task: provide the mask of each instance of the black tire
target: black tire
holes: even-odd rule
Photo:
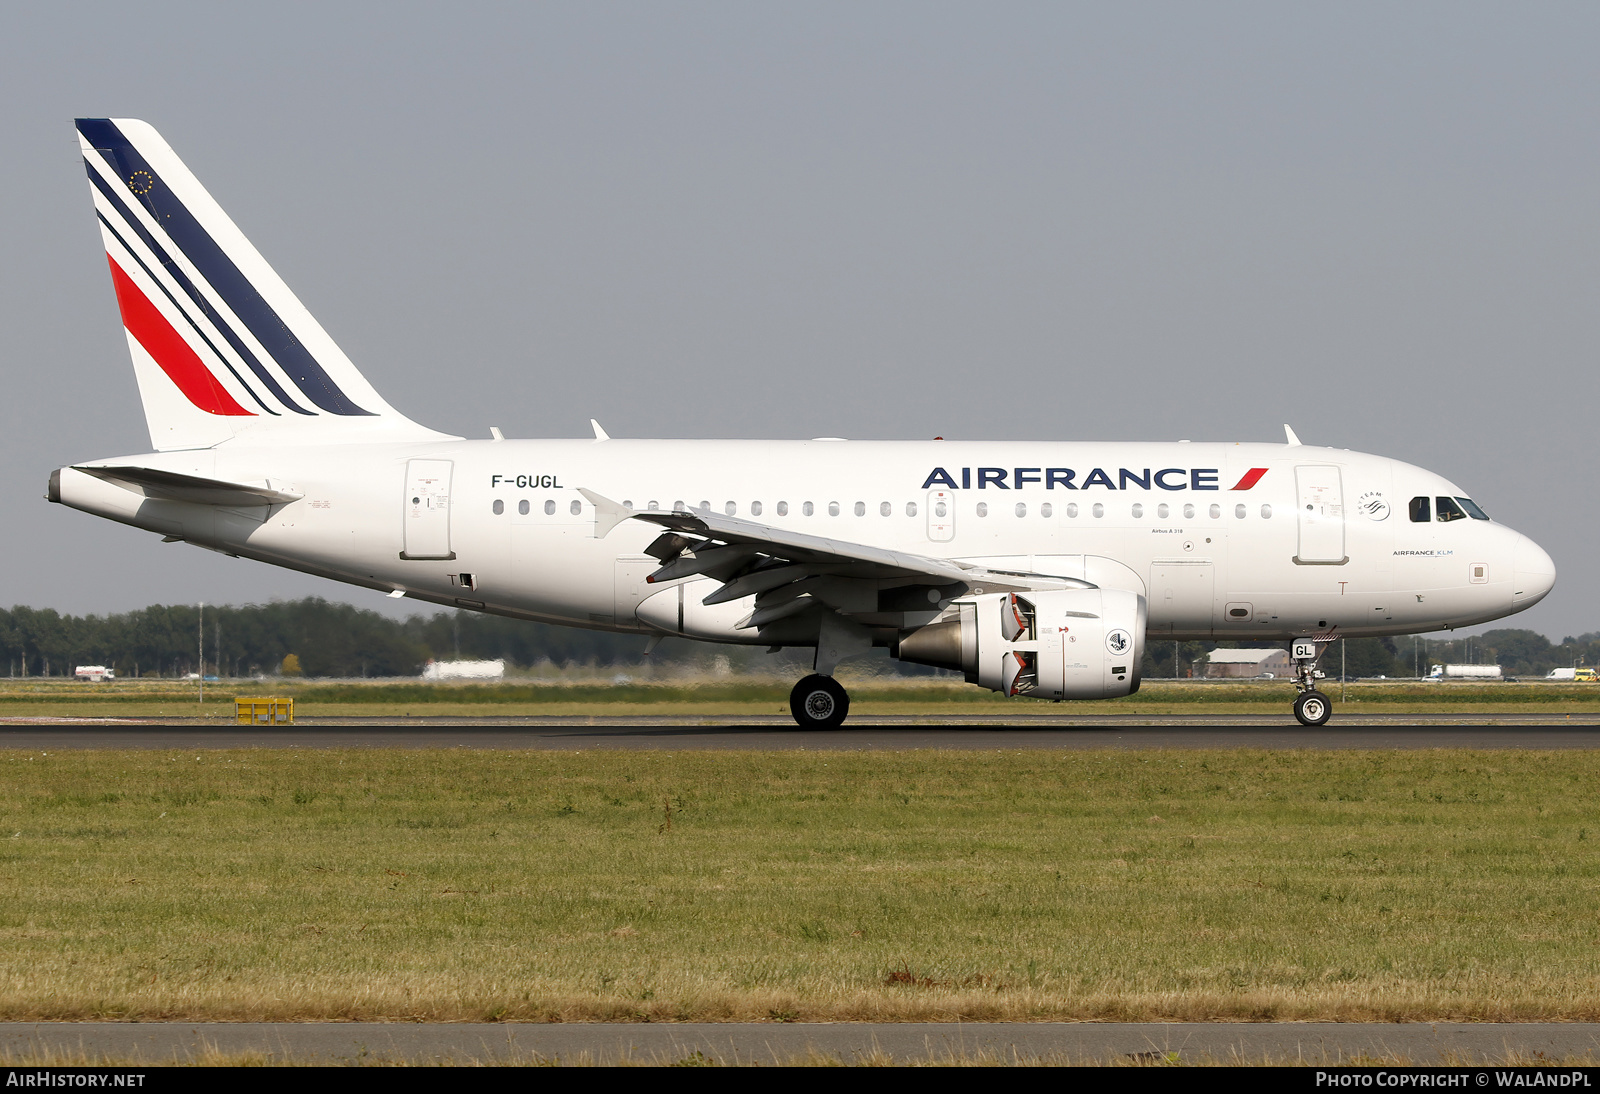
[[[1312,690],[1298,695],[1294,701],[1293,710],[1296,718],[1303,726],[1321,726],[1329,720],[1332,711],[1331,702],[1326,695],[1318,691]]]
[[[849,710],[849,698],[845,689],[831,677],[815,674],[804,678],[795,685],[790,697],[791,715],[801,729],[836,729],[845,721]]]

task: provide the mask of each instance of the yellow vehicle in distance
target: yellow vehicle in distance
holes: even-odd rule
[[[1575,668],[1573,678],[1575,682],[1600,682],[1600,677],[1597,677],[1597,670],[1594,668]]]

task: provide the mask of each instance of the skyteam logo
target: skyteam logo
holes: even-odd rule
[[[1080,476],[1077,469],[1064,467],[962,467],[953,471],[936,466],[924,480],[922,489],[996,489],[1000,490],[1023,489],[1031,485],[1040,485],[1045,489],[1085,490],[1097,487],[1113,490],[1133,489],[1175,491],[1219,491],[1220,468],[1194,468],[1132,469],[1120,467],[1113,472],[1097,467]],[[1251,468],[1231,490],[1246,491],[1251,489],[1268,473],[1268,468]]]

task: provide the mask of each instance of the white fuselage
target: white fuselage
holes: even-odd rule
[[[160,500],[69,468],[60,472],[59,500],[73,507],[206,547],[431,602],[583,627],[753,643],[771,640],[733,625],[750,611],[750,600],[706,609],[698,601],[718,583],[691,579],[687,591],[644,582],[660,564],[644,552],[662,529],[634,519],[597,538],[595,512],[578,487],[642,510],[703,506],[776,527],[855,543],[1130,589],[1147,597],[1150,639],[1278,639],[1326,633],[1354,636],[1420,632],[1484,622],[1521,610],[1547,594],[1555,578],[1550,557],[1528,538],[1488,519],[1412,520],[1408,500],[1466,495],[1433,472],[1382,457],[1333,449],[1272,444],[613,440],[447,441],[430,443],[217,448],[97,461],[270,486],[302,497],[286,504],[233,508]],[[413,484],[419,466],[445,470],[420,531]],[[424,532],[433,542],[419,559],[406,541]]]

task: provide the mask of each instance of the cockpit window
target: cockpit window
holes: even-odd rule
[[[1472,519],[1486,521],[1490,519],[1484,511],[1474,502],[1470,499],[1463,497],[1458,497],[1453,500],[1459,503]]]
[[[1431,521],[1431,504],[1428,496],[1419,496],[1411,499],[1409,506],[1409,513],[1411,522],[1424,523]]]
[[[1453,498],[1445,496],[1438,496],[1436,502],[1437,521],[1446,522],[1462,519],[1467,519],[1467,514]]]

